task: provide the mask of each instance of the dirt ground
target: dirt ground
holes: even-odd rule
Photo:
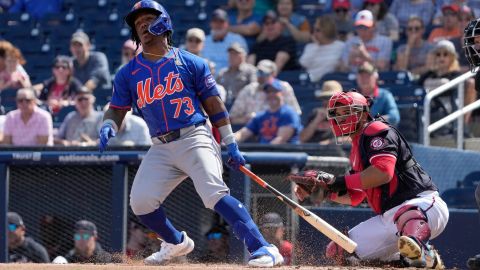
[[[164,266],[147,266],[140,264],[118,264],[96,265],[74,264],[57,265],[55,264],[0,264],[0,270],[6,269],[11,270],[115,270],[138,270],[150,270],[154,269],[177,270],[217,270],[257,269],[259,268],[250,268],[244,265],[226,264],[176,264]],[[306,270],[343,270],[350,269],[348,270],[358,269],[358,267],[347,267],[325,266],[321,267],[317,266],[283,266],[281,267],[269,268],[276,270],[295,270],[299,269]],[[385,268],[363,267],[360,269],[398,269],[396,268]],[[410,268],[401,268],[405,270]]]

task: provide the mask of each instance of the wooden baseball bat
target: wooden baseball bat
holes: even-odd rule
[[[280,200],[286,204],[294,210],[297,214],[330,239],[336,243],[348,252],[353,253],[358,245],[355,242],[342,233],[325,221],[313,213],[286,196],[277,190],[244,166],[240,166],[240,171],[241,171],[252,179],[257,183],[264,188],[268,190],[275,195]]]

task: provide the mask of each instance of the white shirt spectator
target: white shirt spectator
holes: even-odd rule
[[[316,43],[311,43],[307,44],[302,55],[299,60],[300,64],[307,70],[310,76],[310,79],[314,82],[318,81],[326,74],[334,71],[339,60],[345,47],[345,43],[337,40],[332,43],[325,45],[320,45]]]

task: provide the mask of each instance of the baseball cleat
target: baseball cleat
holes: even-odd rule
[[[168,263],[173,258],[185,255],[193,251],[194,247],[194,243],[192,239],[187,236],[186,232],[182,231],[183,239],[182,243],[176,244],[178,245],[168,243],[166,242],[162,242],[160,251],[154,253],[145,259],[144,262],[147,265],[159,265]]]
[[[418,244],[414,239],[407,236],[401,236],[397,241],[399,251],[402,257],[407,258],[408,265],[412,267],[422,268],[437,269],[437,270],[446,269],[438,253],[431,245],[427,244],[425,248]]]
[[[284,261],[283,257],[280,253],[278,249],[275,245],[272,245],[268,246],[264,246],[258,249],[257,251],[253,252],[249,260],[248,265],[252,267],[272,267],[278,265],[282,265]]]

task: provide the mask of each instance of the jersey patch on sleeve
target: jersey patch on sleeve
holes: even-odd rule
[[[214,78],[210,73],[206,78],[205,76],[205,84],[207,89],[208,89],[216,85],[216,82]]]
[[[371,140],[370,144],[370,148],[374,150],[378,150],[384,148],[386,146],[386,142],[384,138],[380,137],[375,137]]]

